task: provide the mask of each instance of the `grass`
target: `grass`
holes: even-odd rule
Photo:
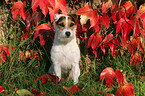
[[[43,47],[38,46],[39,40],[34,42],[31,37],[28,39],[21,41],[20,42],[20,37],[19,37],[21,32],[19,24],[21,21],[17,22],[13,22],[11,17],[9,15],[5,15],[9,13],[10,12],[5,12],[6,10],[4,9],[1,13],[1,17],[8,16],[5,18],[9,18],[10,19],[6,19],[2,18],[3,23],[1,25],[1,32],[4,32],[4,35],[1,35],[0,40],[1,45],[4,45],[9,44],[9,47],[11,50],[12,46],[15,48],[14,51],[10,50],[11,57],[12,55],[11,61],[3,63],[0,67],[0,85],[4,87],[5,91],[4,93],[0,93],[2,95],[8,96],[12,96],[16,95],[15,91],[17,88],[20,89],[27,89],[31,91],[34,89],[36,89],[42,92],[49,94],[49,96],[69,96],[69,95],[63,88],[63,86],[69,87],[73,84],[71,79],[61,83],[61,84],[57,86],[57,85],[52,82],[48,82],[44,84],[41,84],[41,81],[33,81],[44,74],[48,73],[48,69],[50,65],[51,64],[50,59],[49,51],[51,46],[42,46]],[[78,87],[84,91],[82,92],[76,93],[73,95],[82,96],[104,96],[103,92],[104,93],[108,92],[114,95],[116,91],[119,87],[118,83],[114,83],[116,84],[111,86],[114,87],[109,89],[106,85],[105,80],[103,80],[99,82],[100,77],[100,73],[107,67],[111,67],[115,70],[118,69],[122,70],[123,74],[125,74],[125,75],[127,82],[128,82],[132,83],[135,89],[135,96],[145,96],[145,81],[144,83],[145,77],[145,65],[142,61],[142,65],[137,68],[129,64],[129,53],[125,53],[128,54],[123,56],[119,55],[116,60],[112,59],[109,54],[104,60],[100,61],[102,62],[96,60],[96,58],[90,60],[92,61],[88,63],[86,59],[82,54],[80,63],[81,75],[79,79]],[[41,61],[35,59],[35,57],[27,61],[21,60],[17,57],[20,55],[20,50],[26,51],[27,50],[34,50],[35,52],[39,52],[40,55],[42,59]],[[11,19],[11,21],[7,24],[9,20]],[[1,7],[6,8],[7,7],[3,6]],[[34,30],[31,32],[34,33]]]

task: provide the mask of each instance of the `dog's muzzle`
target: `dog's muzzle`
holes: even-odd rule
[[[65,34],[67,37],[68,39],[70,37],[71,33],[68,31],[66,31]]]

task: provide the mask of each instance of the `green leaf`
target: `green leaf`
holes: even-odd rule
[[[33,94],[29,91],[25,89],[20,89],[22,90],[17,90],[16,93],[20,96],[24,96],[28,95],[29,96],[33,96]]]

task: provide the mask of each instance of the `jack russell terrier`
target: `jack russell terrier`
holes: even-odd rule
[[[55,33],[54,41],[53,45],[51,49],[51,59],[53,64],[51,66],[49,70],[50,75],[51,74],[54,74],[60,78],[58,79],[69,77],[70,73],[74,82],[74,84],[77,84],[78,82],[78,78],[80,75],[79,61],[80,59],[80,51],[79,47],[77,43],[76,37],[76,33],[77,25],[75,23],[75,19],[72,17],[68,15],[60,14],[55,14],[54,19],[55,19],[55,23],[54,27]]]

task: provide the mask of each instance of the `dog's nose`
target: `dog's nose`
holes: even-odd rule
[[[67,30],[65,34],[68,38],[69,37],[71,33],[68,31]]]

